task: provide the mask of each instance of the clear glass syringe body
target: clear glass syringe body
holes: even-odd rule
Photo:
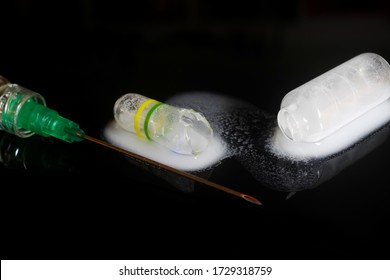
[[[57,111],[51,109],[46,106],[45,99],[39,94],[16,84],[11,83],[0,75],[0,129],[23,138],[26,138],[36,134],[47,137],[52,136],[67,142],[79,141],[83,140],[84,133],[79,127],[79,125],[59,115]]]
[[[136,93],[129,93],[122,96],[115,102],[114,109],[114,117],[116,121],[124,130],[132,132],[142,138],[154,141],[179,154],[197,155],[204,151],[210,143],[213,135],[213,131],[207,119],[200,113],[192,109],[180,108],[163,103],[157,101]]]
[[[390,98],[390,65],[385,59],[374,53],[363,53],[343,63],[295,89],[286,94],[281,103],[281,107],[277,117],[278,124],[285,136],[294,141],[301,142],[318,142],[386,100]]]

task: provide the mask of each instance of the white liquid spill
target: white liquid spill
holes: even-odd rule
[[[349,125],[343,128],[337,133],[318,144],[309,144],[293,142],[285,137],[280,131],[276,121],[276,116],[268,114],[252,104],[236,99],[212,93],[204,93],[194,92],[174,96],[169,101],[178,106],[190,105],[203,112],[221,138],[227,145],[225,158],[233,157],[258,181],[269,188],[280,191],[299,191],[315,187],[335,176],[348,165],[352,164],[373,149],[379,144],[384,142],[386,134],[380,133],[382,141],[376,144],[378,133],[372,134],[388,124],[390,117],[390,101],[383,103]]]
[[[104,131],[104,135],[110,143],[148,158],[179,169],[193,171],[208,169],[215,166],[226,158],[234,158],[258,181],[270,188],[286,191],[307,189],[316,186],[323,181],[324,173],[329,178],[336,175],[344,167],[327,160],[336,154],[340,158],[359,142],[363,139],[369,140],[371,134],[387,124],[390,120],[390,99],[378,106],[332,135],[317,144],[293,142],[285,137],[277,126],[276,116],[268,114],[252,104],[236,99],[214,93],[202,92],[188,92],[176,95],[165,102],[169,104],[184,108],[192,108],[203,113],[210,123],[214,131],[214,139],[211,146],[197,158],[177,154],[156,143],[140,139],[135,135],[120,128],[113,122],[109,123]]]
[[[268,147],[275,155],[282,157],[290,157],[291,159],[302,160],[309,158],[320,158],[327,157],[333,154],[343,151],[371,133],[383,126],[390,121],[390,100],[387,100],[345,126],[321,141],[317,143],[299,142],[295,142],[287,138],[277,126],[275,129],[274,134],[270,139],[268,143]]]
[[[224,158],[226,154],[225,146],[218,136],[214,137],[210,145],[200,155],[196,156],[184,155],[176,153],[155,142],[138,137],[135,133],[128,132],[121,128],[115,121],[111,121],[105,126],[103,133],[104,136],[107,141],[116,146],[155,161],[177,169],[188,171],[196,171],[205,169],[216,164]]]
[[[264,150],[263,140],[270,130],[269,127],[273,124],[275,117],[259,109],[252,104],[242,100],[214,93],[204,92],[189,92],[174,96],[168,100],[169,103],[180,107],[186,107],[190,106],[194,109],[202,112],[211,124],[214,130],[214,134],[219,136],[226,144],[225,158],[237,156],[247,156],[252,157],[259,154],[259,148]]]

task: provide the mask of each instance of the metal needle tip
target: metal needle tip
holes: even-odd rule
[[[253,197],[249,195],[245,194],[241,194],[241,197],[247,201],[248,201],[254,204],[259,205],[263,205],[260,201]]]
[[[144,162],[177,174],[184,177],[188,178],[201,183],[208,186],[242,198],[251,203],[258,205],[262,205],[262,203],[254,197],[247,195],[226,187],[197,176],[193,174],[185,172],[161,163],[152,160],[137,154],[110,144],[106,142],[87,135],[77,135],[85,139],[98,144],[114,150],[131,157],[140,160]]]

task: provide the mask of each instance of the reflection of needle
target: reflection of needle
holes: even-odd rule
[[[155,166],[169,171],[188,178],[201,183],[217,189],[244,199],[250,202],[259,205],[263,205],[260,201],[255,198],[251,196],[231,189],[215,183],[202,178],[197,176],[163,164],[131,152],[120,148],[110,144],[104,141],[85,135],[78,135],[85,139],[90,141],[104,146],[122,153],[131,157],[142,161]]]

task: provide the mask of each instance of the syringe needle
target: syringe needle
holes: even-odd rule
[[[255,198],[251,196],[234,190],[223,186],[200,177],[195,175],[163,164],[147,158],[137,154],[129,151],[110,144],[106,142],[84,134],[85,135],[78,135],[85,139],[98,144],[114,150],[131,157],[142,161],[152,165],[166,170],[177,174],[184,177],[188,178],[206,185],[244,199],[247,201],[257,205],[263,205],[260,201]]]

